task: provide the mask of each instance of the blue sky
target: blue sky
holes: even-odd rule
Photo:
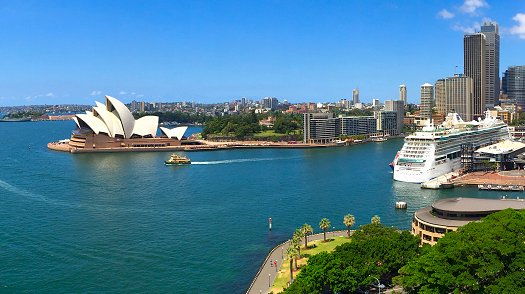
[[[245,1],[0,1],[0,54],[2,74],[0,81],[0,105],[84,103],[90,104],[108,94],[124,100],[216,102],[248,97],[256,100],[269,95],[294,102],[306,101],[319,102],[351,97],[352,88],[359,87],[362,101],[397,99],[399,84],[407,84],[409,101],[418,103],[420,84],[452,75],[457,64],[461,73],[463,61],[463,33],[477,29],[483,20],[490,19],[500,23],[501,45],[501,72],[508,66],[525,64],[525,0],[505,1],[476,0],[432,1]]]

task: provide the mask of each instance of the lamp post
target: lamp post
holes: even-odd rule
[[[270,278],[271,278],[271,274],[268,275],[269,287],[271,287],[271,283]]]

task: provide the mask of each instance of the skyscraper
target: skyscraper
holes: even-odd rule
[[[486,75],[487,71],[485,65],[486,61],[485,54],[486,46],[485,35],[481,33],[474,34],[469,34],[464,36],[464,75],[473,78],[473,116],[481,116],[487,103],[487,96],[485,93]]]
[[[503,92],[507,94],[509,99],[510,99],[523,109],[525,109],[525,66],[511,66],[505,71],[504,76],[505,84],[504,82]]]
[[[435,97],[437,108],[437,112],[445,115],[452,112],[458,113],[463,120],[468,121],[472,120],[474,118],[472,109],[473,105],[473,81],[470,77],[459,75],[454,76],[436,81],[435,88]]]
[[[481,33],[470,34],[464,35],[464,74],[473,79],[473,84],[474,90],[473,95],[474,99],[473,110],[473,116],[481,116],[485,108],[493,107],[499,103],[500,82],[499,73],[499,63],[500,47],[499,28],[497,24],[493,22],[485,22],[481,27]]]
[[[485,103],[485,107],[492,107],[499,104],[500,82],[499,71],[500,40],[498,24],[491,22],[485,22],[481,27],[481,32],[485,37],[485,76],[486,80],[485,89],[486,100]]]
[[[408,104],[407,103],[407,92],[406,85],[402,84],[404,85],[400,85],[400,87],[399,100],[403,101],[404,105]]]
[[[429,119],[431,119],[432,115],[433,95],[433,85],[429,84],[430,83],[426,83],[422,85],[421,86],[421,98],[420,113],[421,117]]]
[[[360,103],[359,96],[359,89],[353,89],[352,94],[352,101],[353,105],[358,104],[356,103]]]

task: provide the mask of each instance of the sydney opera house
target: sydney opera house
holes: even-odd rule
[[[171,129],[160,127],[161,135],[157,136],[159,121],[158,116],[145,116],[135,120],[131,112],[122,102],[115,98],[109,96],[105,96],[105,104],[97,102],[91,111],[87,111],[83,114],[78,114],[73,118],[76,123],[77,127],[73,132],[71,138],[58,143],[52,143],[48,144],[49,148],[54,150],[76,152],[119,151],[143,151],[150,150],[159,151],[180,148],[183,141],[183,137],[187,127],[179,127]]]

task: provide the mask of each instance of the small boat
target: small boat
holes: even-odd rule
[[[191,164],[191,160],[186,157],[175,154],[172,154],[168,160],[166,162],[165,160],[165,165],[186,165]]]
[[[372,137],[369,139],[373,142],[383,142],[387,141],[387,138],[386,138],[382,136],[377,136],[379,137]]]

